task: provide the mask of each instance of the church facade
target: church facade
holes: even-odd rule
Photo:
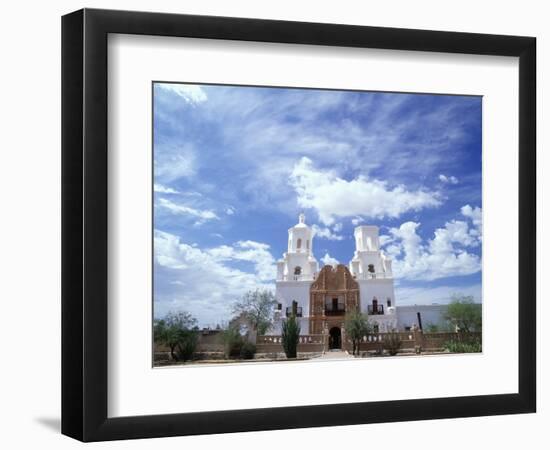
[[[305,216],[300,214],[298,223],[288,230],[288,250],[277,263],[276,294],[278,305],[272,335],[280,334],[282,320],[294,313],[300,322],[302,335],[313,334],[329,334],[332,347],[339,349],[346,312],[359,311],[368,314],[370,323],[380,332],[386,332],[394,330],[404,330],[416,324],[416,306],[399,307],[395,297],[392,260],[386,256],[380,248],[379,231],[377,226],[359,226],[355,228],[354,234],[356,250],[348,266],[340,264],[335,267],[326,264],[321,270],[313,252],[313,231],[305,222]],[[423,314],[436,322],[441,321],[442,305],[422,305]]]

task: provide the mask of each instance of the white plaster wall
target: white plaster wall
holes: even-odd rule
[[[371,279],[367,280],[358,280],[360,291],[361,311],[366,313],[368,310],[368,305],[372,305],[372,300],[375,295],[378,300],[378,304],[384,306],[384,313],[387,309],[387,303],[386,301],[388,297],[392,299],[392,306],[396,306],[396,301],[394,291],[393,279]]]
[[[380,256],[380,252],[376,251],[362,251],[358,253],[358,257],[361,262],[361,266],[362,268],[361,273],[368,273],[368,265],[370,264],[374,265],[375,272],[378,273],[383,272],[382,261]]]
[[[379,327],[379,332],[388,332],[396,329],[401,330],[398,326],[397,319],[397,315],[395,314],[383,315],[373,315],[369,316],[369,323],[372,325],[377,324]]]
[[[291,306],[293,300],[297,301],[299,307],[302,307],[303,316],[309,316],[309,294],[311,282],[296,281],[290,281],[288,282],[277,282],[276,287],[276,297],[278,302],[282,303],[282,314],[284,314],[286,307]]]
[[[296,266],[300,266],[302,270],[301,273],[303,275],[307,275],[312,274],[311,270],[313,265],[309,262],[309,254],[304,251],[300,253],[289,253],[285,259],[286,265],[285,271],[285,275],[291,276],[294,275],[294,270]]]
[[[282,322],[285,318],[284,313],[275,320],[273,325],[271,329],[265,334],[269,335],[280,336],[282,333]],[[297,319],[300,324],[300,335],[305,335],[309,334],[309,317],[302,317]]]
[[[301,334],[309,334],[309,297],[311,282],[309,281],[290,281],[286,282],[276,282],[276,300],[282,304],[282,308],[280,314],[280,318],[284,320],[285,316],[286,308],[291,306],[294,299],[302,309],[302,318],[300,318]],[[281,321],[276,319],[275,324],[268,334],[272,334],[276,335],[281,333]]]

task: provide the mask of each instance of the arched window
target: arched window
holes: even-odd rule
[[[373,264],[369,264],[368,267],[368,272],[373,273],[375,272],[375,269]]]
[[[300,237],[297,241],[297,249],[300,249],[301,247],[301,245],[302,241]]]
[[[390,307],[391,307],[391,300],[388,296],[387,301],[387,306]]]
[[[301,273],[301,268],[300,266],[296,266],[294,270],[294,275],[300,275]]]
[[[306,240],[306,248],[308,251],[310,247],[309,246],[309,240],[310,239]]]

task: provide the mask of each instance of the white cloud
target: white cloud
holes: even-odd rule
[[[458,184],[458,179],[454,176],[446,176],[442,174],[440,174],[438,178],[442,183],[451,184]]]
[[[432,239],[424,242],[417,232],[421,224],[410,221],[402,224],[399,228],[390,228],[390,238],[386,240],[386,251],[394,260],[393,267],[396,277],[412,280],[433,280],[447,277],[473,274],[481,270],[481,259],[476,253],[469,253],[467,249],[479,246],[482,239],[479,231],[481,224],[481,208],[463,210],[463,215],[467,217],[475,216],[480,222],[472,222],[472,227],[468,222],[455,220],[446,223],[444,227],[436,229]]]
[[[210,210],[202,210],[198,209],[185,205],[173,202],[169,200],[164,198],[159,198],[157,204],[158,206],[167,210],[174,214],[189,216],[197,219],[196,224],[201,224],[209,220],[219,219],[215,212]]]
[[[375,170],[379,179],[391,181],[392,185],[403,183],[411,190],[417,189],[416,183],[436,178],[438,173],[451,173],[462,162],[463,152],[457,151],[470,136],[470,124],[478,124],[479,116],[471,113],[470,101],[465,104],[450,98],[438,105],[423,106],[417,102],[418,95],[396,94],[360,94],[319,90],[244,88],[224,86],[208,86],[203,88],[209,99],[192,109],[184,101],[174,101],[174,94],[159,96],[156,113],[163,124],[169,125],[170,133],[162,136],[167,144],[195,146],[195,162],[189,167],[198,173],[204,166],[223,167],[229,177],[239,180],[238,186],[223,186],[224,193],[229,194],[237,188],[247,196],[225,199],[242,211],[268,209],[289,214],[296,209],[294,188],[281,180],[288,179],[297,160],[303,156],[310,157],[319,168],[336,168],[367,176]],[[228,151],[222,153],[215,150],[221,145]],[[197,176],[193,181],[198,184],[205,182]],[[155,148],[155,156],[160,155],[162,149]],[[197,123],[192,134],[186,131]]]
[[[203,89],[199,86],[195,85],[190,85],[174,83],[160,83],[155,86],[166,91],[172,92],[176,94],[182,98],[188,103],[193,104],[201,103],[207,100],[207,96]]]
[[[478,237],[481,241],[482,231],[482,212],[481,208],[477,207],[473,208],[469,205],[466,205],[461,208],[461,214],[471,220],[475,228],[470,230],[471,235]]]
[[[322,259],[321,257],[321,261],[322,261],[324,265],[330,265],[334,267],[336,267],[339,263],[340,262],[336,259],[330,256],[328,252],[327,251]]]
[[[345,217],[361,215],[372,218],[395,218],[408,211],[418,211],[424,208],[440,206],[440,201],[436,193],[430,193],[420,190],[408,192],[402,184],[391,188],[386,182],[378,180],[371,180],[364,176],[360,176],[350,181],[342,179],[330,171],[322,171],[314,168],[311,160],[303,156],[295,166],[289,179],[298,196],[297,201],[301,207],[314,208],[317,212],[321,221],[326,225],[330,225],[334,223],[336,217]]]
[[[275,260],[269,251],[270,246],[266,244],[248,240],[246,241],[239,241],[232,246],[225,245],[207,250],[207,253],[213,257],[216,261],[220,262],[233,260],[238,261],[245,261],[254,263],[255,271],[260,280],[265,281],[270,281],[274,279],[276,269],[275,264]]]
[[[155,258],[155,316],[159,318],[171,310],[185,310],[191,312],[199,321],[201,325],[214,324],[227,321],[230,316],[231,304],[249,290],[259,289],[274,289],[271,281],[275,275],[274,259],[270,254],[268,245],[251,241],[241,241],[231,246],[222,246],[210,249],[201,249],[182,242],[178,236],[155,230],[154,238]],[[250,273],[230,266],[234,261],[248,261],[253,263]]]
[[[345,238],[341,235],[338,235],[337,232],[342,230],[340,224],[336,224],[332,230],[327,227],[321,227],[315,224],[312,227],[314,237],[324,239],[341,241]]]
[[[225,213],[228,215],[233,215],[235,213],[235,209],[231,206],[226,208]]]
[[[364,219],[361,217],[356,217],[352,219],[351,222],[354,226],[358,226],[360,223],[364,222]]]
[[[179,191],[176,190],[172,188],[159,184],[155,183],[154,186],[154,192],[158,193],[171,194],[179,194]]]

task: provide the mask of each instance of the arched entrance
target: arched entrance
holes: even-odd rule
[[[341,329],[338,327],[334,327],[330,329],[329,334],[329,349],[341,349]]]

